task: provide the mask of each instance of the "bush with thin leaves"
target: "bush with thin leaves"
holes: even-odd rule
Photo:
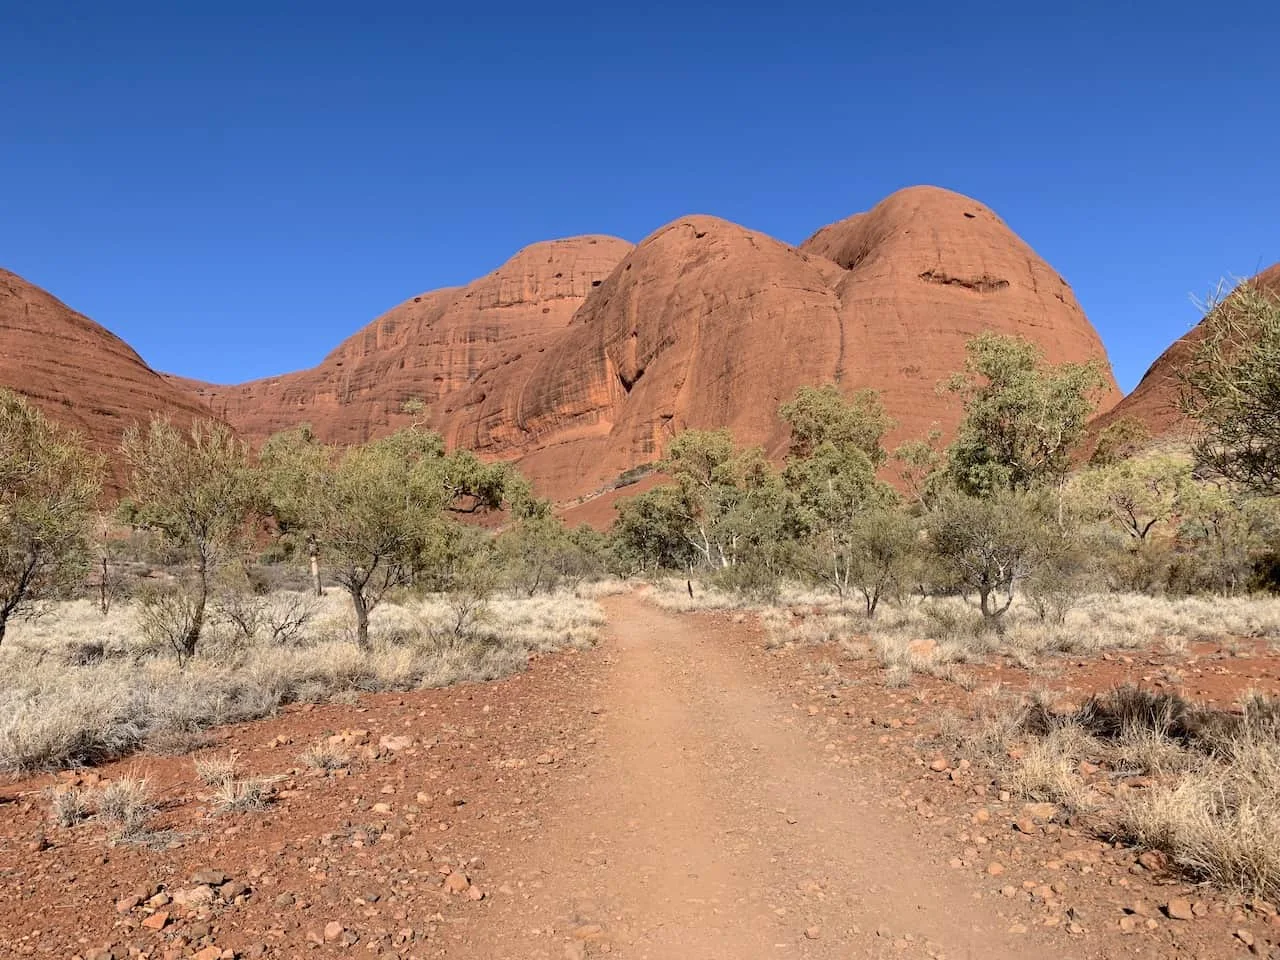
[[[87,565],[86,545],[92,509],[98,493],[101,462],[85,450],[76,436],[54,425],[25,399],[0,388],[0,644],[4,641],[9,622],[40,613],[41,603],[78,587]]]

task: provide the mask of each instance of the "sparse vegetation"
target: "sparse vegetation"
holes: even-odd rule
[[[433,638],[456,618],[448,595],[438,594],[382,606],[371,620],[370,645],[364,651],[349,641],[350,620],[339,596],[325,597],[312,624],[293,644],[281,645],[263,637],[251,643],[238,642],[226,627],[210,626],[204,647],[182,667],[139,638],[139,607],[125,603],[114,607],[104,635],[102,618],[88,600],[66,604],[46,621],[20,624],[17,641],[0,650],[0,770],[19,771],[98,763],[128,754],[149,742],[186,738],[212,726],[270,715],[283,704],[360,692],[440,686],[464,680],[490,680],[523,669],[530,653],[593,643],[604,618],[595,602],[561,592],[529,598],[498,597],[489,602],[486,617],[445,645]],[[105,636],[106,656],[71,668],[60,651],[79,643],[84,635]]]
[[[157,534],[191,564],[193,574],[189,581],[175,583],[164,600],[158,599],[153,621],[154,633],[172,646],[180,661],[193,657],[204,627],[211,580],[246,534],[246,527],[257,505],[257,486],[246,447],[226,425],[212,421],[197,421],[184,433],[165,420],[157,419],[145,430],[131,428],[125,435],[120,451],[130,473],[130,499],[125,512],[133,524]]]
[[[237,778],[233,775],[224,778],[215,784],[210,801],[217,813],[228,814],[262,810],[269,806],[274,797],[274,778],[258,777]]]
[[[236,763],[234,758],[230,756],[207,756],[194,758],[194,768],[197,776],[205,785],[214,786],[234,778],[236,771]]]
[[[305,766],[323,772],[329,772],[346,767],[350,764],[350,755],[338,746],[327,741],[322,740],[310,744],[298,757],[299,762]]]
[[[1238,713],[1209,709],[1188,702],[1176,694],[1123,687],[1093,696],[1076,709],[1055,712],[1042,700],[1033,698],[1005,712],[1004,736],[1012,745],[998,756],[1003,786],[1024,798],[1055,803],[1073,812],[1089,812],[1097,832],[1167,854],[1170,862],[1196,880],[1208,880],[1246,895],[1273,898],[1280,892],[1280,858],[1273,838],[1280,825],[1280,700],[1254,695],[1245,697]],[[1098,791],[1097,786],[1137,776],[1147,777],[1149,785],[1140,790]]]
[[[117,839],[123,842],[138,842],[144,839],[149,831],[149,822],[155,813],[155,807],[151,794],[151,785],[148,779],[130,773],[116,778],[98,791],[96,798],[97,816],[115,828]]]
[[[1280,295],[1248,282],[1238,287],[1218,303],[1210,303],[1204,338],[1193,350],[1191,361],[1181,372],[1183,409],[1200,423],[1203,431],[1195,446],[1197,460],[1221,476],[1261,495],[1280,496]]]
[[[66,828],[73,827],[90,817],[91,807],[90,799],[83,790],[73,787],[63,789],[54,791],[51,796],[50,817],[56,825]]]
[[[86,543],[91,523],[91,510],[99,491],[98,461],[83,448],[76,437],[50,423],[36,408],[8,390],[0,390],[0,645],[11,621],[38,615],[42,602],[72,592],[79,584],[87,565]]]

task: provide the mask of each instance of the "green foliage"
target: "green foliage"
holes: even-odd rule
[[[512,500],[530,510],[536,510],[524,481],[506,464],[485,464],[466,450],[447,455],[439,435],[409,427],[384,438],[343,450],[328,448],[297,432],[274,438],[263,448],[262,459],[274,510],[290,524],[312,536],[335,581],[350,595],[355,615],[357,643],[368,646],[368,615],[390,591],[411,585],[423,578],[447,576],[446,564],[457,574],[468,564],[458,547],[463,534],[444,518],[447,512],[467,514],[495,509]]]
[[[801,388],[795,399],[780,406],[779,413],[790,423],[792,434],[791,452],[782,476],[788,496],[790,529],[803,541],[811,576],[831,586],[843,597],[862,577],[854,574],[862,566],[867,530],[857,528],[858,518],[867,511],[892,503],[897,499],[891,488],[877,479],[876,470],[886,459],[881,442],[889,423],[877,394],[865,390],[846,401],[833,386],[821,388]]]
[[[1204,322],[1207,336],[1193,350],[1190,362],[1181,369],[1183,411],[1197,419],[1204,432],[1196,447],[1197,460],[1221,476],[1262,494],[1280,495],[1280,295],[1247,282],[1212,309]]]
[[[1067,493],[1082,513],[1113,525],[1126,536],[1134,540],[1145,540],[1176,520],[1194,500],[1196,488],[1190,458],[1175,453],[1154,452],[1149,454],[1114,461],[1081,471],[1070,483]]]
[[[1054,522],[1042,497],[1015,491],[998,489],[988,496],[980,497],[956,491],[944,494],[926,520],[930,547],[945,581],[961,591],[977,593],[982,615],[989,621],[999,619],[1012,604],[1018,586],[1035,574],[1050,554],[1052,547],[1046,540],[1046,533]]]
[[[617,506],[618,514],[611,531],[619,564],[626,573],[643,573],[666,569],[686,569],[695,563],[694,547],[686,535],[687,511],[680,488],[669,485],[658,487],[634,497],[621,500]]]
[[[928,509],[941,491],[946,481],[944,470],[947,463],[947,454],[938,448],[942,436],[939,431],[933,430],[926,439],[907,441],[894,450],[892,455],[903,491],[912,503],[923,509]]]
[[[918,570],[920,549],[918,540],[919,524],[899,509],[884,505],[873,507],[851,518],[848,528],[850,547],[850,580],[863,596],[866,614],[873,617],[882,598],[898,594]]]
[[[36,614],[40,601],[71,591],[81,580],[86,568],[92,508],[99,491],[101,462],[85,450],[76,436],[49,422],[37,409],[10,391],[0,390],[0,643],[10,619]]]
[[[1150,444],[1151,438],[1149,431],[1145,424],[1133,417],[1126,416],[1119,418],[1106,427],[1099,435],[1089,462],[1093,466],[1111,466],[1127,458],[1135,456]]]
[[[1169,587],[1173,592],[1188,593],[1208,591],[1230,595],[1244,592],[1252,587],[1255,569],[1270,547],[1280,541],[1280,502],[1273,498],[1241,497],[1228,487],[1211,484],[1202,484],[1195,487],[1184,512],[1177,532],[1179,548],[1169,575]]]
[[[164,419],[153,419],[146,430],[131,426],[122,440],[121,455],[128,468],[133,524],[158,534],[164,541],[194,563],[195,574],[190,602],[191,614],[186,632],[176,647],[180,658],[193,656],[202,631],[211,576],[245,540],[249,521],[262,504],[258,474],[250,463],[247,448],[226,425],[215,421],[195,421],[187,431],[181,431]]]
[[[885,454],[882,444],[884,436],[892,426],[878,392],[864,389],[846,399],[835,385],[829,384],[821,387],[802,386],[793,398],[779,407],[779,415],[791,428],[790,457],[802,459],[810,456],[825,443],[840,449],[852,448],[862,451],[876,469],[885,461]]]
[[[685,431],[673,440],[662,468],[674,481],[680,493],[672,505],[684,522],[683,534],[700,564],[710,570],[723,569],[744,560],[771,563],[770,556],[780,543],[784,517],[784,493],[780,479],[758,448],[738,450],[727,430],[710,431]]]
[[[507,581],[515,591],[531,597],[540,590],[551,592],[564,583],[576,584],[584,580],[603,575],[606,567],[607,541],[604,535],[586,525],[570,530],[555,516],[541,515],[522,519],[498,537],[497,550]]]
[[[989,495],[1000,489],[1025,491],[1041,484],[1058,482],[1068,473],[1071,452],[1081,440],[1094,404],[1091,398],[1104,384],[1096,362],[1046,367],[1036,346],[1020,338],[986,333],[967,342],[965,371],[948,380],[946,389],[964,398],[965,415],[949,452],[948,474],[956,487],[972,495]]]

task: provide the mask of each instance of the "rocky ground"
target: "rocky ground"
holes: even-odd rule
[[[842,957],[1280,957],[1280,926],[1274,906],[1180,880],[1159,857],[1114,846],[1054,808],[1010,798],[978,757],[955,745],[979,692],[927,677],[889,689],[874,662],[842,660],[832,647],[769,648],[748,614],[665,614],[632,594],[606,601],[611,627],[595,650],[544,656],[509,681],[289,709],[271,720],[214,731],[214,742],[191,756],[142,755],[104,768],[0,783],[0,957],[405,957]],[[1280,689],[1277,659],[1262,648],[1200,646],[1186,653],[1061,663],[1046,675],[994,664],[983,669],[983,682],[1086,690],[1128,679],[1178,684],[1192,697],[1229,702],[1242,688]],[[89,791],[129,776],[147,777],[157,810],[129,843],[115,843],[98,816],[66,828],[50,822],[52,793],[79,785]],[[241,776],[273,777],[264,809],[224,813],[194,760],[234,754]],[[1142,790],[1143,783],[1103,782],[1104,790]]]

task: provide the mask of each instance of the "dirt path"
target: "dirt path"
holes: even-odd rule
[[[723,637],[704,636],[697,619],[667,614],[632,595],[608,600],[607,662],[595,688],[582,691],[602,713],[593,760],[542,804],[549,818],[539,836],[522,851],[531,867],[526,897],[511,898],[490,918],[508,932],[500,951],[484,955],[511,957],[573,957],[607,950],[623,958],[879,957],[1025,957],[1037,949],[1025,933],[1009,933],[991,904],[930,853],[928,839],[885,810],[875,784],[830,769],[794,721],[795,710],[755,683]],[[546,935],[548,925],[578,927],[574,943]]]

